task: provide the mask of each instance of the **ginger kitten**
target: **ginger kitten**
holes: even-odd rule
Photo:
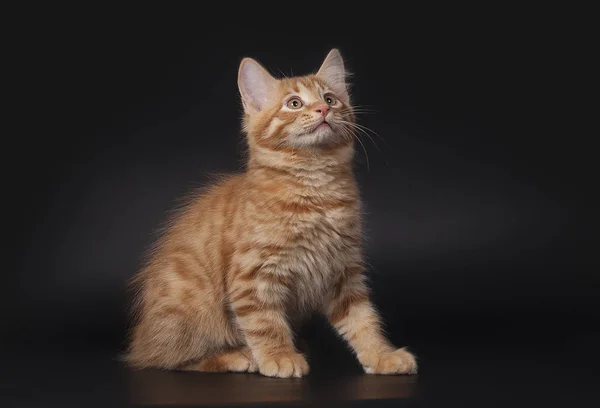
[[[226,178],[193,199],[178,213],[154,248],[146,265],[133,280],[136,290],[133,325],[127,358],[130,366],[211,372],[257,372],[272,377],[302,377],[310,371],[307,361],[294,345],[294,328],[312,312],[322,312],[351,346],[365,371],[372,374],[412,374],[417,372],[416,358],[404,349],[396,349],[382,333],[380,318],[370,301],[363,258],[360,198],[352,167],[354,148],[354,119],[343,60],[338,50],[332,49],[315,75],[276,79],[254,59],[242,59],[239,69],[238,84],[244,109],[243,129],[246,133],[249,153],[246,172]]]

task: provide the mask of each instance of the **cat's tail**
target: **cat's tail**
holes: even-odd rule
[[[113,360],[121,364],[128,365],[130,365],[131,361],[130,355],[129,352],[125,351],[123,351],[114,356]]]

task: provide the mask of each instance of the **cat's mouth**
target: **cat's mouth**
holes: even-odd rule
[[[324,119],[319,122],[313,127],[312,132],[313,132],[319,129],[326,128],[331,128],[330,124]]]

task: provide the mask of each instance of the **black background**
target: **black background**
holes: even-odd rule
[[[292,10],[271,9],[279,18],[247,13],[232,6],[231,13],[183,10],[38,10],[14,37],[30,45],[15,47],[16,105],[26,108],[13,142],[21,164],[7,173],[15,193],[8,221],[16,224],[16,274],[7,271],[5,350],[19,350],[38,368],[21,370],[23,380],[43,366],[50,378],[56,374],[35,356],[53,356],[64,362],[72,354],[81,362],[96,355],[116,356],[123,346],[127,317],[126,282],[140,265],[142,256],[168,212],[189,189],[211,182],[210,175],[242,170],[244,144],[240,129],[241,108],[236,84],[237,66],[244,55],[256,58],[276,75],[305,74],[317,70],[330,48],[339,47],[352,74],[354,102],[375,111],[361,116],[360,123],[374,130],[373,141],[363,137],[368,160],[362,148],[357,151],[356,172],[366,205],[367,249],[375,301],[385,319],[390,336],[398,346],[408,345],[422,360],[423,400],[466,401],[470,396],[497,401],[530,390],[533,397],[556,402],[557,389],[576,390],[580,403],[588,397],[587,365],[597,353],[597,272],[578,255],[577,222],[582,218],[582,174],[574,137],[563,134],[562,111],[551,109],[563,87],[559,65],[561,24],[538,25],[545,13],[510,10],[399,11],[347,9],[354,15],[337,16],[335,5],[315,3]],[[318,319],[309,326],[306,335],[340,372],[354,364],[345,347]],[[30,394],[14,381],[7,394],[24,398],[60,395],[49,386]],[[114,376],[97,377],[94,393],[109,383],[116,389]],[[81,386],[74,393],[86,398],[92,388]]]

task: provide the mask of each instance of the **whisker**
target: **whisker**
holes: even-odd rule
[[[339,111],[344,112],[371,112],[375,113],[376,112],[380,112],[377,110],[364,107],[347,107],[349,108],[344,108]]]
[[[375,132],[370,129],[358,124],[346,121],[342,121],[344,124],[350,128],[355,130],[368,137],[383,157],[385,162],[389,167],[389,163],[386,156],[375,141],[370,135],[367,131],[370,131],[376,134]],[[382,139],[385,144],[385,140]]]
[[[354,135],[356,139],[361,145],[365,154],[365,156],[367,164],[367,172],[370,172],[370,165],[367,151],[364,145],[360,139],[357,135]]]
[[[286,74],[279,68],[276,69],[281,73],[281,74],[283,77],[284,78],[288,78]]]
[[[358,104],[357,104],[353,104],[352,107],[355,108],[373,108],[377,106],[375,105]]]
[[[383,137],[373,130],[363,125],[357,123],[349,122],[351,123],[355,126],[356,126],[366,131],[367,132],[369,132],[378,137],[385,143],[388,148],[391,148],[387,142]]]
[[[379,110],[374,107],[367,105],[352,105],[354,106],[349,106],[346,108],[344,109],[361,110],[366,110],[370,111],[379,112]]]
[[[362,147],[363,151],[364,151],[367,164],[367,171],[370,172],[370,164],[367,151],[364,145],[356,133],[353,132],[352,129],[345,127],[345,123],[344,125],[343,123],[342,130],[347,136],[349,134],[348,133],[359,142]],[[349,123],[351,122],[346,122]]]
[[[352,114],[367,113],[374,114],[378,112],[366,110],[357,110],[349,109],[347,110],[340,110],[340,113],[354,113]]]
[[[359,115],[366,114],[374,114],[377,112],[370,111],[352,110],[346,110],[348,111],[341,110],[340,112],[342,115],[347,114]]]
[[[377,110],[375,105],[361,105],[353,104],[355,105],[351,105],[347,106],[347,108],[356,109],[368,109]]]

